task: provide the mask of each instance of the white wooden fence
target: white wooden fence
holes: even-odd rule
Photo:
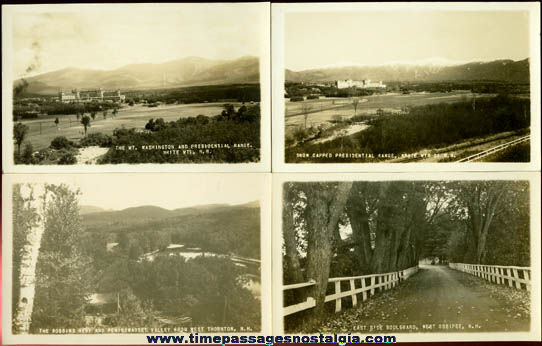
[[[418,271],[418,265],[410,268],[396,272],[385,273],[351,277],[340,277],[328,279],[328,283],[334,283],[335,292],[325,297],[325,303],[335,301],[335,312],[340,312],[342,308],[342,298],[351,297],[352,305],[355,306],[359,303],[357,295],[361,294],[362,301],[366,301],[369,297],[374,295],[376,290],[380,291],[390,289],[394,287],[400,282],[407,279]],[[303,302],[284,307],[283,314],[285,316],[315,307],[317,302],[313,297],[309,297]],[[316,285],[316,282],[311,280],[310,282],[287,285],[283,286],[283,291],[305,288]],[[349,290],[345,291],[341,291],[341,282],[349,282]]]
[[[484,157],[492,154],[499,151],[506,149],[511,146],[530,140],[530,135],[528,135],[523,137],[515,139],[509,142],[501,144],[486,150],[467,157],[461,159],[456,162],[471,162]]]
[[[529,291],[531,290],[531,269],[528,267],[506,266],[492,265],[472,264],[456,263],[449,263],[450,268],[483,278],[485,280],[499,284],[508,285],[517,289],[525,289]]]

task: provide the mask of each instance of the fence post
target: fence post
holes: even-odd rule
[[[526,290],[529,291],[531,290],[530,283],[530,274],[528,270],[523,270],[524,279],[526,282]]]
[[[391,285],[390,274],[388,274],[385,276],[385,280],[386,286],[385,284],[386,290],[390,289]]]
[[[519,289],[521,289],[521,285],[519,281],[519,277],[517,269],[514,268],[513,271],[514,272],[516,288]]]
[[[340,312],[341,310],[342,301],[341,303],[342,298],[338,297],[340,298],[336,298],[335,302],[336,302],[335,312]],[[335,281],[335,294],[338,295],[341,293],[341,282],[339,281]]]
[[[365,290],[366,286],[365,278],[362,278],[361,280],[362,296],[362,300],[365,301],[367,300],[367,291]]]
[[[355,292],[355,281],[356,280],[352,279],[350,281],[350,287],[352,294],[352,304],[353,306],[357,306],[357,296]]]
[[[510,268],[507,268],[507,272],[508,274],[507,276],[509,287],[513,287],[513,274]]]
[[[494,268],[492,267],[488,267],[488,268],[490,275],[490,282],[494,282],[495,277],[494,276]]]
[[[374,287],[376,283],[375,276],[372,276],[371,279],[371,291],[370,295],[373,296],[375,292],[375,288]]]

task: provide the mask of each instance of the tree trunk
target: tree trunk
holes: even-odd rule
[[[294,197],[285,184],[283,187],[284,194],[283,199],[283,234],[285,249],[285,255],[288,267],[287,271],[284,278],[284,284],[300,283],[304,281],[299,260],[299,253],[298,255],[296,236],[294,226],[294,215],[292,202],[295,196]]]
[[[390,252],[392,237],[392,231],[391,226],[389,223],[393,213],[393,208],[386,199],[386,195],[390,184],[389,182],[383,182],[379,184],[379,203],[376,227],[376,235],[374,252],[371,263],[371,273],[382,273],[388,271],[389,250]]]
[[[491,188],[486,188],[486,191],[482,191],[482,186],[475,186],[467,206],[468,210],[469,221],[468,223],[470,230],[470,240],[467,252],[467,261],[470,263],[474,263],[478,264],[482,263],[482,259],[485,249],[488,232],[496,210],[499,201],[504,191],[503,189],[497,192],[491,190]],[[481,199],[484,192],[488,195],[486,198],[485,202]]]
[[[333,189],[317,186],[313,186],[307,194],[308,211],[307,216],[307,221],[310,226],[308,230],[311,232],[309,239],[307,253],[307,279],[313,279],[316,283],[309,294],[316,299],[316,305],[304,322],[305,330],[311,330],[321,318],[324,312],[324,306],[331,262],[334,230],[338,225],[339,219],[343,211],[351,189],[352,182],[340,182],[335,192]]]
[[[23,252],[21,260],[20,277],[20,294],[14,318],[16,328],[19,334],[28,334],[30,329],[31,319],[35,294],[36,272],[36,267],[40,249],[42,236],[45,230],[46,192],[44,184],[36,184],[32,185],[25,185],[21,186],[21,194],[24,199],[29,199],[29,207],[35,210],[38,215],[38,221],[32,227],[27,234],[26,243],[23,248]]]
[[[362,202],[358,204],[349,204],[346,210],[352,230],[352,234],[354,242],[354,248],[355,254],[359,261],[361,268],[361,273],[366,274],[370,273],[370,265],[373,254],[370,235],[369,218],[366,208],[366,201],[362,197]]]

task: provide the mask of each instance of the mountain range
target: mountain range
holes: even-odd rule
[[[135,207],[117,211],[98,211],[81,215],[83,226],[87,235],[96,236],[105,238],[114,233],[118,234],[125,233],[130,237],[139,239],[146,234],[152,237],[170,236],[174,233],[176,241],[188,246],[197,247],[220,253],[232,253],[253,258],[260,258],[260,208],[258,200],[238,205],[212,204],[171,210],[151,205]]]
[[[182,208],[172,210],[156,206],[148,205],[128,208],[120,210],[106,210],[102,208],[94,206],[80,206],[80,212],[85,223],[96,225],[96,224],[127,223],[131,223],[144,222],[155,219],[164,219],[181,216],[196,215],[200,216],[213,214],[236,210],[245,210],[255,208],[259,208],[259,202],[256,201],[238,205],[218,204],[212,204]]]
[[[259,59],[255,57],[243,57],[232,60],[214,60],[197,57],[188,57],[182,59],[156,64],[149,63],[128,65],[112,70],[96,70],[76,68],[72,67],[33,76],[24,79],[28,84],[24,93],[33,94],[52,94],[57,93],[59,89],[66,90],[89,88],[120,89],[168,88],[173,87],[205,85],[249,83],[259,83]],[[15,81],[14,86],[24,84],[23,78]]]
[[[368,79],[378,81],[418,81],[422,82],[447,81],[500,81],[514,83],[529,83],[530,78],[529,69],[529,59],[519,60],[520,61],[506,60],[498,60],[487,62],[475,62],[446,66],[439,64],[397,64],[374,66],[356,66],[334,67],[294,71],[286,69],[285,74],[285,80],[292,82],[319,82],[346,79],[359,80]]]

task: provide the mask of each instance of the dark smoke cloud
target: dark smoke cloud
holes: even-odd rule
[[[34,40],[31,46],[31,48],[34,53],[33,60],[30,65],[26,68],[26,73],[29,73],[34,71],[40,68],[41,66],[41,46],[39,42],[35,40]]]
[[[23,78],[16,86],[15,84],[14,91],[14,97],[16,97],[22,94],[28,87],[29,83]]]

